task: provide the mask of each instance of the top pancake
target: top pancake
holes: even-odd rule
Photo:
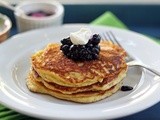
[[[64,55],[60,49],[60,44],[50,44],[43,50],[39,51],[33,55],[31,59],[32,65],[32,66],[37,73],[44,79],[49,82],[53,82],[60,85],[64,86],[75,87],[80,87],[90,85],[98,82],[102,82],[104,78],[111,74],[114,76],[115,73],[116,75],[116,71],[124,68],[128,68],[125,62],[125,56],[126,54],[124,50],[118,46],[106,41],[106,42],[100,42],[101,50],[99,55],[99,59],[95,60],[80,62],[76,62],[71,59],[69,59]]]

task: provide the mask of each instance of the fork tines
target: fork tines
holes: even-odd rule
[[[123,48],[119,42],[118,41],[114,34],[110,31],[106,31],[108,32],[105,32],[103,36],[104,36],[104,38],[113,43],[118,45]]]

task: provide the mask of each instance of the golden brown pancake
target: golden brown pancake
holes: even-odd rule
[[[34,73],[34,71],[31,71],[30,76],[33,79],[39,82],[41,82],[45,85],[44,86],[52,90],[60,92],[66,94],[70,94],[86,91],[93,91],[106,90],[117,84],[121,81],[122,81],[126,74],[126,69],[121,70],[117,71],[116,75],[113,76],[112,74],[108,76],[105,78],[104,79],[102,82],[98,82],[88,86],[78,87],[70,87],[62,86],[52,82],[48,82],[44,80],[39,76],[36,76]]]
[[[60,49],[60,44],[49,44],[46,48],[35,53],[31,58],[31,67],[32,69],[29,74],[27,80],[27,85],[30,90],[34,92],[42,93],[50,95],[60,99],[66,100],[83,103],[88,103],[97,101],[105,98],[111,95],[117,91],[121,86],[123,78],[126,77],[127,67],[125,60],[126,53],[123,49],[118,46],[113,44],[110,42],[105,41],[100,43],[101,51],[100,49],[99,58],[95,60],[87,61],[80,62],[69,59],[64,55]]]
[[[60,92],[59,92],[49,89],[43,85],[43,83],[37,81],[29,77],[27,80],[27,85],[30,90],[34,92],[46,94],[53,96],[60,99],[65,100],[77,102],[82,103],[89,103],[98,101],[103,99],[109,96],[110,96],[120,89],[121,85],[121,82],[117,84],[111,88],[107,90],[103,91],[90,91],[82,92],[71,94],[64,94]]]
[[[102,47],[99,55],[99,59],[95,60],[80,62],[76,62],[72,60],[67,58],[60,50],[60,45],[58,44],[50,44],[43,50],[39,51],[33,55],[31,60],[32,64],[32,66],[37,73],[38,73],[41,78],[49,83],[50,82],[63,86],[70,87],[77,87],[88,86],[97,83],[97,82],[102,83],[104,79],[111,75],[113,76],[113,81],[116,76],[117,71],[120,71],[126,69],[127,67],[125,60],[125,51],[118,46],[113,44],[109,42],[101,42],[100,44]]]

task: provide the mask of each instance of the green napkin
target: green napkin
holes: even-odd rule
[[[109,12],[106,12],[100,16],[96,19],[91,22],[92,25],[97,25],[110,26],[119,28],[124,29],[128,29],[126,25],[120,20],[111,12],[107,11]]]
[[[0,105],[0,120],[31,120],[33,119],[29,117],[18,113],[14,111],[9,109],[2,105]]]
[[[98,18],[91,22],[92,25],[103,25],[115,27],[123,29],[128,29],[126,25],[113,14],[114,13],[109,12],[105,12],[105,13],[98,17]],[[32,118],[18,113],[5,107],[2,105],[0,105],[0,120],[36,120],[36,118]]]

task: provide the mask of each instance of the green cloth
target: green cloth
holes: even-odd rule
[[[109,12],[106,12],[100,16],[96,19],[91,22],[92,25],[97,25],[110,26],[119,28],[123,29],[127,29],[127,26],[120,20],[111,12],[107,11]]]
[[[14,111],[7,108],[2,105],[0,105],[0,120],[32,120],[34,119],[27,116],[20,114]]]
[[[97,25],[110,26],[119,28],[124,29],[128,29],[126,25],[113,14],[114,13],[109,12],[105,12],[105,13],[98,17],[98,18],[91,22],[92,25]],[[36,120],[36,118],[32,118],[18,113],[5,107],[2,105],[0,105],[0,120]]]

